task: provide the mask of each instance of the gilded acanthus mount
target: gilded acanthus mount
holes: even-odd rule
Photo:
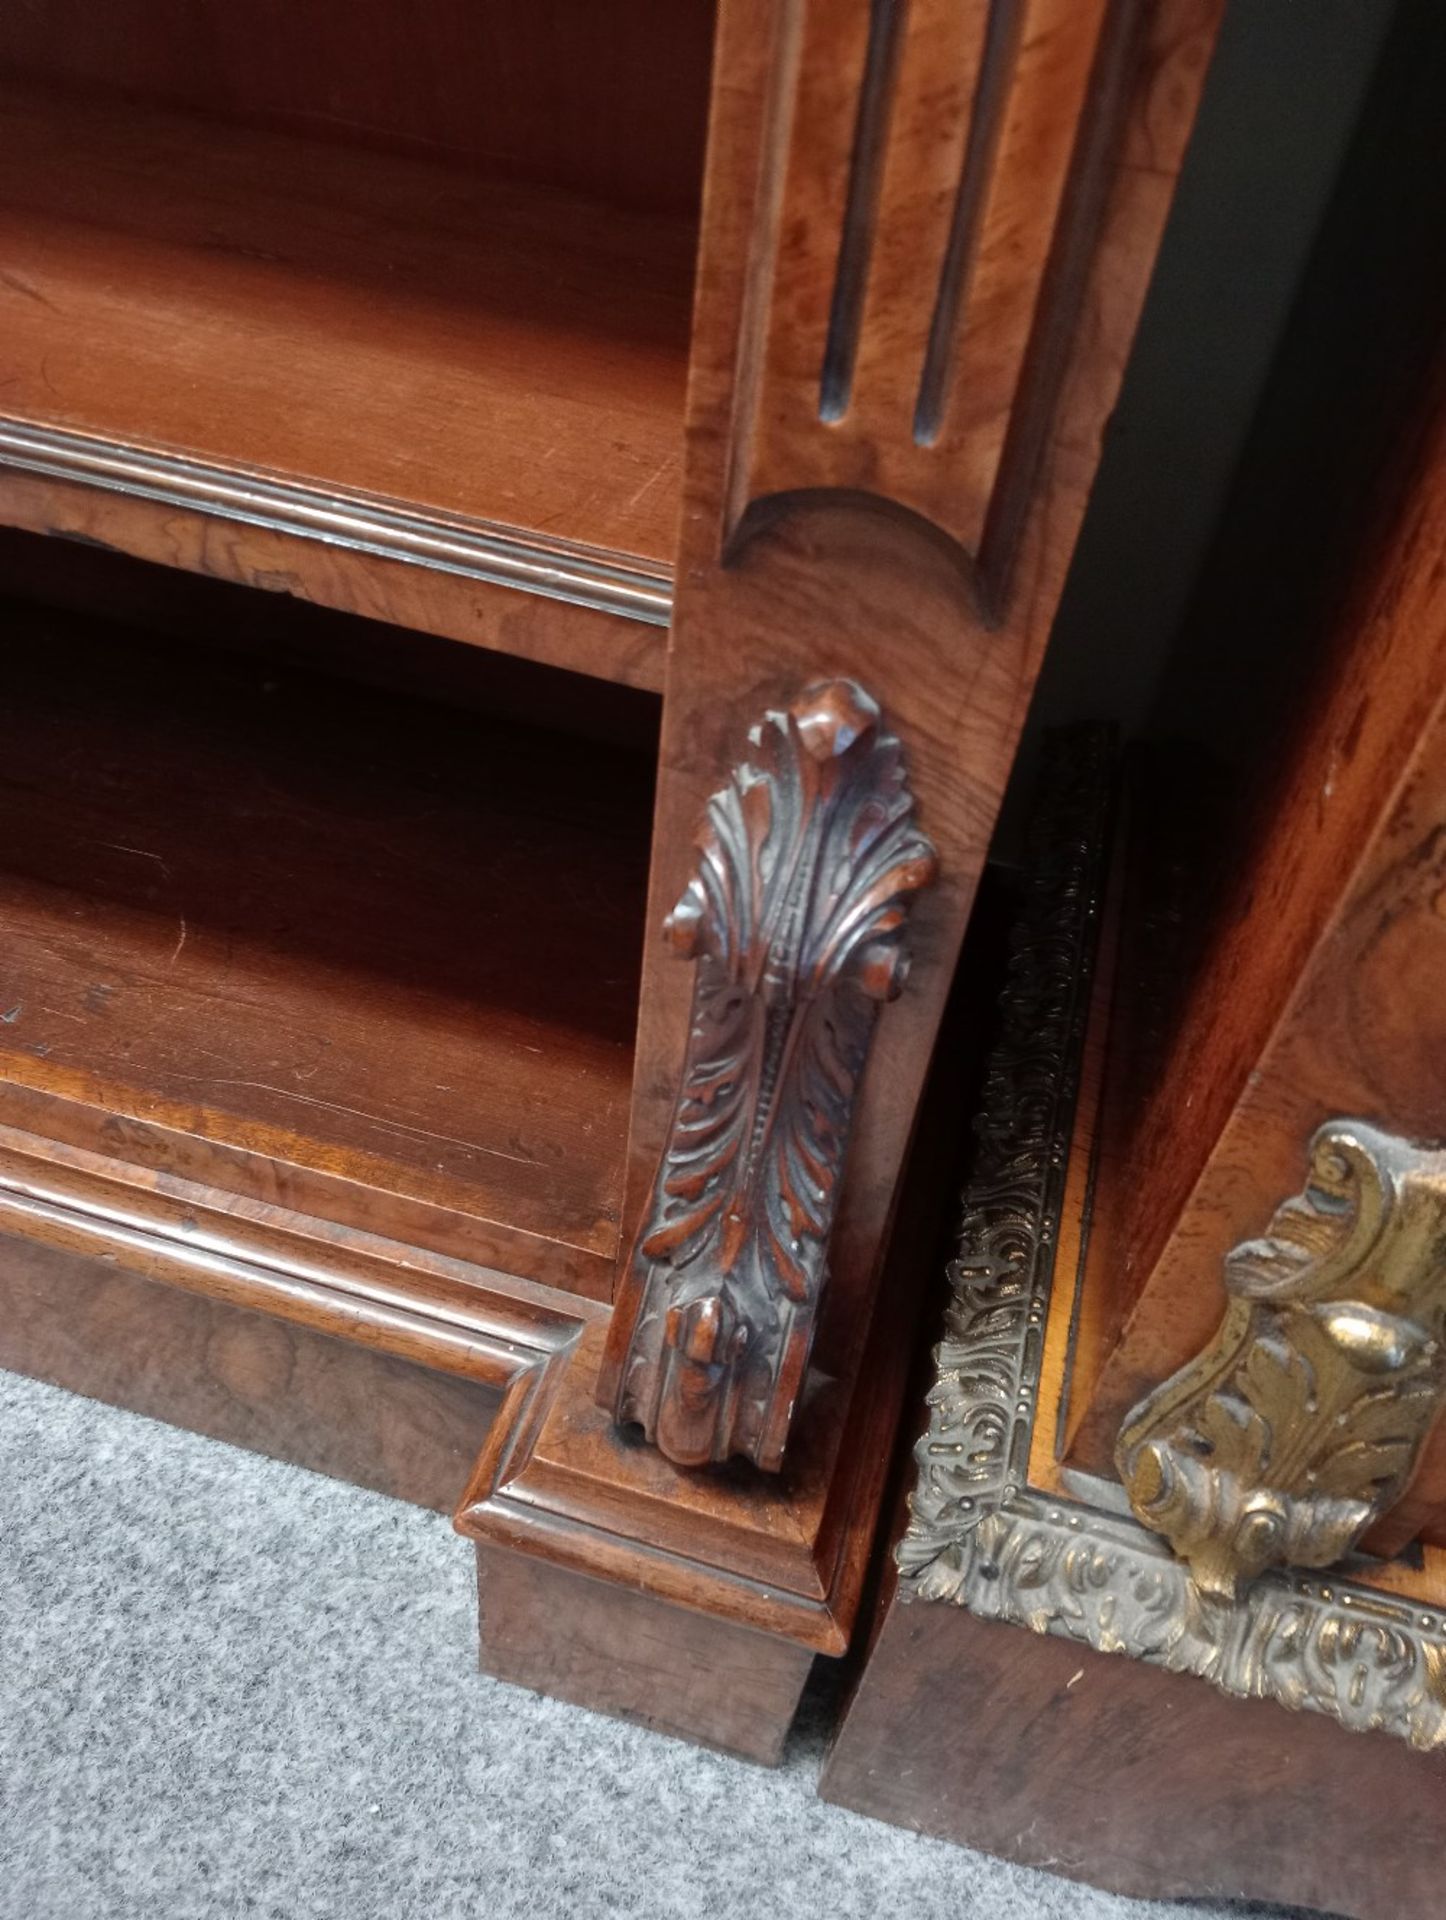
[[[1363,1122],[1335,1119],[1320,1128],[1311,1143],[1306,1189],[1278,1210],[1266,1236],[1238,1244],[1226,1258],[1227,1312],[1210,1346],[1134,1408],[1122,1428],[1115,1459],[1137,1518],[1169,1540],[1204,1592],[1229,1599],[1272,1564],[1316,1568],[1337,1564],[1406,1488],[1446,1384],[1446,1153],[1418,1149]]]
[[[1327,1714],[1351,1729],[1387,1731],[1422,1749],[1446,1749],[1446,1615],[1350,1577],[1268,1565],[1229,1599],[1220,1590],[1229,1580],[1198,1581],[1189,1562],[1109,1498],[1061,1498],[1029,1487],[1027,1473],[1073,1104],[1098,876],[1091,850],[1102,840],[1106,781],[1098,736],[1080,735],[1056,755],[1044,804],[1036,819],[1031,892],[1016,933],[998,1040],[991,1054],[946,1317],[906,1531],[897,1549],[901,1598],[959,1605],[976,1614],[1206,1679],[1226,1692]],[[1405,1387],[1389,1420],[1366,1414],[1346,1460],[1337,1460],[1329,1499],[1353,1500],[1352,1515],[1398,1486],[1420,1441],[1442,1307],[1441,1185],[1446,1156],[1413,1150],[1357,1123],[1333,1122],[1316,1137],[1307,1229],[1297,1212],[1287,1216],[1301,1250],[1265,1267],[1309,1283],[1321,1337],[1357,1375]],[[1172,1419],[1159,1401],[1151,1430],[1126,1428],[1130,1462],[1161,1432],[1192,1462],[1202,1457],[1189,1438],[1200,1381],[1190,1368],[1181,1376]],[[1318,1387],[1301,1395],[1303,1446],[1265,1454],[1272,1476],[1308,1474],[1325,1402]],[[1148,1466],[1135,1492],[1147,1501],[1165,1481]],[[1248,1412],[1225,1415],[1249,1437],[1256,1432]],[[1344,1524],[1329,1545],[1356,1537]]]

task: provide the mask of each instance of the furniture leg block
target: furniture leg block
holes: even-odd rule
[[[528,1555],[478,1544],[481,1662],[484,1672],[517,1685],[771,1766],[778,1760],[814,1657],[807,1648],[668,1603],[648,1594],[549,1565]]]

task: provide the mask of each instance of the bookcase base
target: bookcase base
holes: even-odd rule
[[[1358,1920],[1414,1920],[1440,1912],[1442,1874],[1437,1833],[1446,1791],[1446,1753],[1416,1753],[1397,1737],[1346,1729],[1320,1713],[1290,1713],[1271,1701],[1230,1699],[1200,1680],[935,1604],[890,1606],[820,1781],[824,1799],[899,1825],[1135,1897],[1251,1899],[1318,1908]]]
[[[814,1656],[806,1648],[504,1549],[478,1545],[481,1669],[499,1679],[767,1765],[777,1763]]]

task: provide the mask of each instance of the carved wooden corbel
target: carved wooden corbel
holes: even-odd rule
[[[1422,1150],[1364,1123],[1335,1119],[1315,1133],[1306,1190],[1280,1207],[1265,1238],[1240,1243],[1226,1258],[1227,1314],[1209,1347],[1133,1410],[1122,1429],[1115,1459],[1137,1518],[1168,1539],[1203,1592],[1228,1600],[1270,1565],[1317,1568],[1335,1564],[1405,1491],[1446,1387],[1446,1152]]]
[[[900,742],[884,729],[877,704],[852,680],[834,680],[808,688],[787,712],[769,712],[749,733],[749,752],[708,805],[697,843],[698,865],[664,930],[679,956],[698,961],[687,1052],[671,1132],[633,1259],[643,1291],[613,1410],[620,1422],[638,1422],[663,1453],[682,1466],[744,1455],[766,1470],[779,1468],[809,1353],[855,1098],[880,1006],[902,990],[909,962],[903,935],[911,896],[935,877],[935,850],[915,826]]]

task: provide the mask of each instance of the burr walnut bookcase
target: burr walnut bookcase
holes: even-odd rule
[[[0,16],[0,556],[6,671],[0,723],[0,1362],[454,1512],[480,1563],[483,1662],[490,1671],[764,1758],[775,1754],[811,1659],[849,1643],[899,1405],[909,1289],[880,1281],[916,1106],[997,806],[1082,515],[1213,41],[1214,0],[535,0],[525,5],[365,0],[33,0]]]

